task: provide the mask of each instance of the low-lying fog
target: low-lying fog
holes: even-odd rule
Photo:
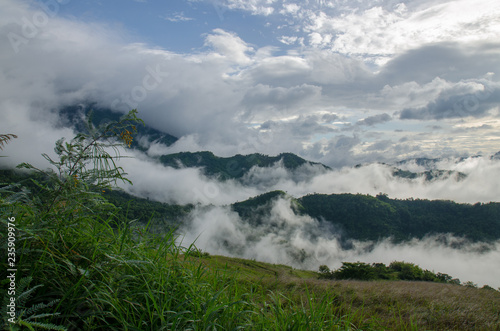
[[[496,288],[500,287],[498,263],[500,259],[500,242],[491,245],[467,243],[460,239],[447,236],[448,245],[444,244],[442,238],[430,237],[401,244],[393,244],[388,240],[376,243],[354,242],[353,249],[343,249],[333,227],[306,216],[295,215],[290,207],[290,202],[285,199],[275,200],[270,216],[264,223],[257,226],[251,226],[240,218],[238,214],[226,207],[216,206],[205,206],[196,208],[190,215],[189,220],[180,230],[183,235],[182,243],[187,246],[193,242],[199,248],[211,254],[240,257],[278,264],[287,264],[296,268],[317,270],[320,265],[327,264],[332,270],[340,267],[342,261],[354,262],[361,261],[370,263],[379,262],[389,264],[393,261],[403,261],[415,263],[424,269],[448,274],[463,281],[472,281],[481,286],[487,284]],[[450,248],[451,243],[462,242],[461,249]]]

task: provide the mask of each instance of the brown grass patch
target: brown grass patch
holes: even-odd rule
[[[362,316],[363,320],[353,320],[355,325],[368,324],[386,330],[500,330],[500,291],[473,288],[456,285],[427,282],[387,281],[352,281],[346,280],[338,281],[318,279],[319,273],[294,269],[288,266],[271,264],[256,261],[218,256],[211,256],[202,261],[210,270],[225,268],[234,273],[242,283],[258,288],[262,295],[278,291],[290,299],[299,302],[307,302],[307,293],[313,294],[320,301],[323,297],[334,298],[338,313],[350,313],[357,312],[356,316]]]

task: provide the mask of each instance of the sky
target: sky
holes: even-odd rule
[[[338,267],[343,259],[390,263],[394,259],[412,261],[423,267],[480,283],[500,286],[497,266],[500,243],[493,243],[486,253],[469,243],[458,251],[431,237],[397,246],[382,241],[367,251],[363,243],[356,243],[355,250],[341,250],[333,233],[323,233],[313,240],[308,231],[322,232],[318,221],[293,214],[286,202],[277,201],[268,224],[283,224],[282,232],[270,233],[266,227],[250,229],[225,205],[276,189],[284,190],[296,198],[311,193],[386,193],[392,198],[449,199],[466,203],[500,201],[500,161],[488,157],[500,151],[500,2],[496,0],[415,0],[411,1],[283,0],[0,0],[0,132],[18,135],[0,153],[0,168],[28,162],[42,169],[48,166],[41,153],[53,154],[54,142],[62,137],[71,138],[76,133],[63,125],[57,111],[66,106],[89,105],[125,113],[135,107],[148,125],[180,138],[172,147],[151,143],[147,152],[125,151],[131,158],[118,161],[134,184],[123,188],[136,195],[170,203],[194,203],[199,205],[183,229],[186,243],[197,239],[201,250],[278,262],[287,261],[300,248],[316,258],[299,267],[315,268],[325,263]],[[258,152],[273,156],[286,151],[332,167],[332,171],[306,166],[291,174],[280,163],[269,169],[254,168],[240,181],[219,181],[206,177],[199,168],[172,169],[151,161],[152,156],[177,152],[210,150],[220,157]],[[421,178],[406,181],[393,176],[390,164],[414,157],[443,158],[435,164],[438,169],[458,171],[468,175],[462,181],[453,176],[427,183]],[[218,245],[220,233],[226,233],[226,239],[247,245],[231,252]],[[415,172],[428,170],[412,162],[399,166]]]
[[[21,134],[18,144],[31,152],[50,145],[64,130],[54,127],[54,115],[61,106],[86,103],[123,112],[136,108],[147,124],[181,138],[170,149],[152,148],[158,153],[209,150],[220,156],[257,152],[274,155],[284,152],[293,152],[307,159],[338,167],[375,162],[392,162],[412,157],[432,157],[492,154],[500,150],[500,59],[500,2],[492,0],[416,1],[380,1],[190,0],[181,1],[113,0],[0,0],[0,104],[3,115],[1,131]]]

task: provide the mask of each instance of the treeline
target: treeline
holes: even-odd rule
[[[385,194],[380,194],[375,197],[367,195],[355,194],[311,194],[297,200],[303,208],[303,213],[320,220],[333,223],[343,231],[343,237],[360,240],[378,240],[384,238],[391,237],[396,241],[402,241],[414,238],[422,238],[429,235],[448,233],[474,241],[492,241],[500,239],[500,203],[491,202],[489,203],[463,204],[445,200],[432,200],[411,199],[401,200],[388,198]]]
[[[274,191],[268,192],[241,202],[234,203],[231,205],[231,209],[239,214],[240,217],[246,220],[259,223],[269,214],[272,201],[279,198],[284,198],[288,195],[283,191],[278,190]]]
[[[453,176],[458,181],[465,179],[467,175],[461,172],[454,171],[450,170],[441,170],[437,169],[433,170],[429,170],[424,172],[417,173],[406,170],[399,169],[395,167],[392,173],[393,177],[398,177],[406,179],[414,179],[422,177],[427,181],[432,181],[438,179],[445,179]]]
[[[460,284],[460,280],[444,273],[435,273],[432,271],[424,270],[417,265],[410,263],[398,261],[394,261],[388,267],[383,263],[376,263],[370,264],[362,262],[343,262],[342,266],[338,269],[333,271],[329,269],[326,265],[319,266],[320,278],[343,280],[397,280],[418,281],[439,282],[443,283]]]

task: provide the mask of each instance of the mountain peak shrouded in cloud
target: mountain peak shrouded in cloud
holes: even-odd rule
[[[216,156],[211,152],[206,151],[193,153],[191,152],[186,152],[163,155],[159,157],[159,161],[165,166],[176,168],[193,167],[202,168],[203,173],[210,177],[214,177],[221,180],[234,179],[245,179],[256,171],[264,172],[277,164],[284,168],[285,171],[293,171],[305,166],[314,167],[325,171],[329,168],[319,163],[311,162],[305,160],[292,153],[282,153],[274,157],[261,154],[237,155],[230,157],[220,157]],[[259,170],[256,168],[264,168]]]

